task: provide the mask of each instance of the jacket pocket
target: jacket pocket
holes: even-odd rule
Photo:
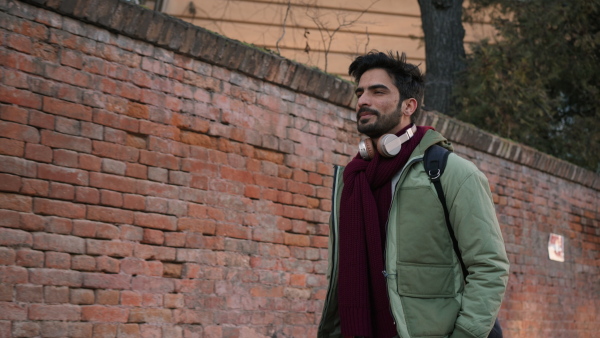
[[[402,303],[406,310],[405,315],[407,328],[412,338],[436,338],[447,337],[453,330],[461,306],[457,296],[456,298],[424,298],[402,297]]]
[[[454,273],[453,266],[449,265],[425,265],[405,263],[399,263],[397,266],[397,273],[398,293],[403,296],[422,298],[441,298],[454,297],[456,294],[454,284]]]

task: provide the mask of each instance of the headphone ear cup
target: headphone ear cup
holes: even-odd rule
[[[396,156],[400,151],[401,147],[401,143],[395,142],[398,138],[395,134],[386,134],[379,138],[377,145],[377,149],[380,154],[385,157],[390,158]]]
[[[359,152],[362,158],[365,160],[369,161],[373,159],[375,155],[375,151],[374,147],[373,142],[370,138],[366,138],[368,139],[362,140],[359,144]]]

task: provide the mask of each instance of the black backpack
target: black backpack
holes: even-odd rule
[[[450,151],[443,147],[438,145],[433,145],[426,150],[423,158],[424,168],[435,188],[438,196],[443,207],[446,224],[448,231],[453,243],[453,247],[461,265],[465,282],[468,272],[462,258],[455,235],[451,226],[448,210],[440,179],[444,171]],[[498,319],[496,319],[488,338],[502,338],[503,336],[502,331]]]

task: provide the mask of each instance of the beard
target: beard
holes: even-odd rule
[[[366,107],[361,107],[358,112],[357,115],[363,112],[368,112],[376,116],[375,122],[369,123],[361,123],[359,118],[357,124],[357,130],[361,133],[365,134],[371,138],[377,138],[383,135],[391,130],[397,126],[400,122],[402,116],[400,106],[393,112],[391,114],[383,115],[377,110]]]

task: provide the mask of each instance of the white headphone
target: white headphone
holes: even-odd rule
[[[386,134],[380,137],[376,145],[377,150],[382,156],[390,158],[396,156],[400,152],[402,144],[406,142],[411,138],[412,138],[417,129],[416,125],[414,125],[403,134],[399,136],[399,137],[393,134]],[[368,138],[359,142],[359,153],[364,160],[369,160],[373,159],[375,155],[374,151],[374,147],[372,139]]]

